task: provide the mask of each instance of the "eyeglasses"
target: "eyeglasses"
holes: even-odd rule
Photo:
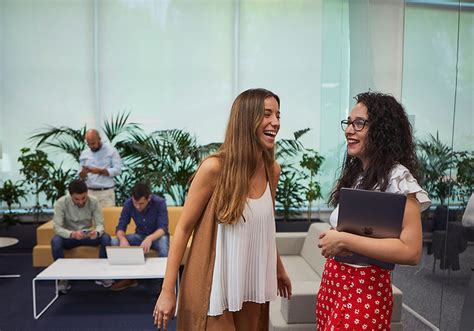
[[[366,123],[370,122],[367,120],[361,119],[357,119],[353,121],[347,120],[342,120],[341,123],[341,127],[343,131],[346,131],[349,125],[352,125],[354,131],[358,132],[363,130],[366,124]]]

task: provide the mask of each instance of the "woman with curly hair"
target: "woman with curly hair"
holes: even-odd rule
[[[418,263],[422,249],[422,234],[420,212],[428,208],[431,202],[426,192],[419,186],[417,161],[411,127],[404,108],[393,96],[374,92],[366,92],[355,96],[357,103],[346,120],[340,121],[347,141],[347,152],[340,177],[328,200],[335,208],[330,217],[331,229],[320,235],[319,247],[323,256],[327,258],[317,299],[317,330],[390,330],[393,303],[391,281],[391,271],[374,265],[354,265],[335,261],[334,257],[340,255],[349,255],[353,252],[390,263],[414,265]],[[400,237],[379,239],[366,237],[336,230],[338,215],[338,206],[341,188],[354,188],[404,194],[407,198]]]
[[[174,289],[180,264],[191,234],[193,239],[180,285],[177,324],[177,330],[268,330],[268,302],[275,299],[278,294],[285,297],[291,297],[291,284],[276,250],[274,212],[275,191],[281,168],[274,159],[275,139],[280,127],[280,101],[277,95],[265,89],[251,89],[240,94],[233,103],[224,141],[218,152],[203,161],[192,179],[187,198],[171,244],[163,286],[155,307],[154,320],[157,327],[166,329],[169,321],[174,315],[176,300]]]

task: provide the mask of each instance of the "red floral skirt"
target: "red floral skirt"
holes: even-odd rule
[[[331,259],[327,259],[317,298],[316,314],[317,318],[317,331],[342,330],[390,330],[393,302],[390,270],[383,269],[376,266],[372,266],[359,268],[335,261]]]

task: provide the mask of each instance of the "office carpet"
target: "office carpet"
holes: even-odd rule
[[[32,280],[43,268],[32,268],[32,256],[28,253],[12,253],[10,254],[0,254],[0,274],[20,273],[22,278],[0,279],[0,331],[24,331],[97,330],[156,330],[152,322],[152,311],[161,285],[161,281],[141,280],[138,287],[118,292],[114,292],[95,285],[93,281],[72,281],[73,286],[68,294],[62,296],[37,320],[33,319]],[[457,330],[465,294],[471,273],[470,267],[474,264],[474,246],[470,246],[460,257],[461,270],[451,272],[449,279],[447,272],[443,272],[438,269],[432,274],[432,256],[427,256],[425,267],[415,275],[419,267],[397,266],[393,278],[394,282],[404,293],[404,302],[435,325],[440,326],[441,315],[441,330]],[[401,315],[405,331],[417,331],[430,330],[404,309]],[[38,307],[44,307],[53,295],[53,282],[40,282],[38,288]],[[172,321],[170,330],[175,330],[176,321]],[[441,306],[441,293],[444,299]]]
[[[97,330],[156,330],[152,321],[152,313],[162,282],[155,280],[140,280],[138,287],[118,292],[114,292],[97,285],[92,281],[71,281],[72,288],[66,295],[61,295],[55,303],[36,321],[33,317],[32,284],[33,277],[43,269],[33,268],[31,254],[11,254],[7,255],[0,255],[0,274],[20,273],[22,278],[0,278],[0,331],[24,331]],[[54,282],[38,282],[37,292],[38,306],[44,307],[54,295]],[[173,321],[170,330],[175,330],[175,321]]]

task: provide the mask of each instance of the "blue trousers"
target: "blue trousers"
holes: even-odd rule
[[[157,252],[157,257],[167,257],[169,248],[169,235],[165,235],[152,242],[151,247],[153,249]],[[131,246],[140,246],[143,241],[148,235],[134,233],[136,234],[126,234],[126,238],[130,245]],[[118,238],[114,237],[111,241],[111,246],[119,246],[120,242]]]
[[[100,246],[99,258],[106,258],[106,251],[105,247],[111,245],[111,236],[105,233],[100,237],[93,239],[87,238],[78,240],[76,239],[69,239],[63,238],[57,235],[54,236],[51,241],[53,259],[56,260],[59,258],[64,258],[64,250],[69,249],[80,246]]]

